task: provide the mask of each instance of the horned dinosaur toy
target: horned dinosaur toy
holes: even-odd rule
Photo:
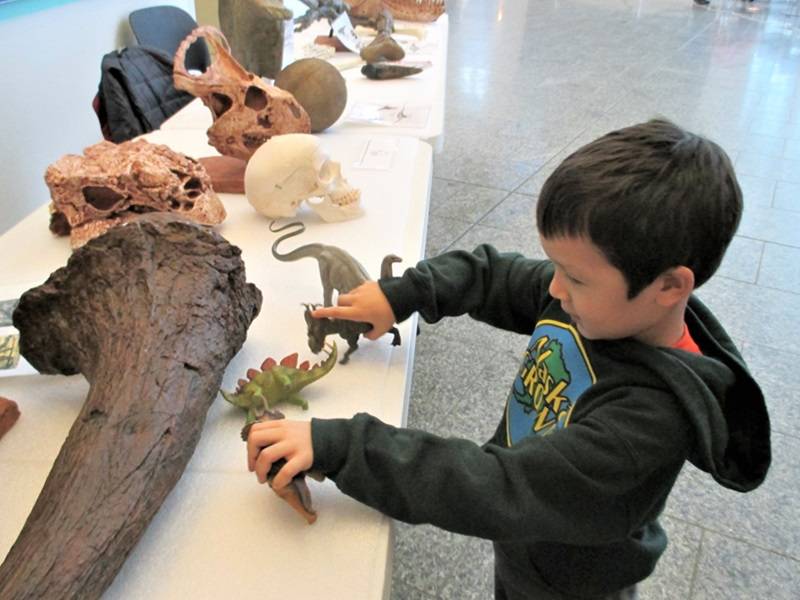
[[[318,262],[321,282],[323,287],[323,297],[324,307],[332,306],[333,294],[334,289],[339,294],[347,293],[370,279],[366,269],[351,255],[339,247],[317,243],[312,243],[301,246],[290,252],[283,254],[277,250],[279,244],[286,239],[299,235],[305,231],[305,225],[300,222],[292,222],[276,229],[274,220],[270,225],[270,230],[277,233],[292,227],[296,228],[275,240],[272,246],[272,254],[277,260],[288,262],[306,258],[314,258]],[[311,351],[316,353],[321,350],[325,336],[334,333],[339,333],[348,343],[349,347],[340,363],[346,365],[350,356],[357,348],[357,340],[359,335],[371,329],[371,324],[344,322],[339,319],[314,319],[310,314],[311,308],[306,304],[306,320],[308,327],[308,340]],[[392,277],[392,264],[403,259],[391,254],[384,257],[381,267],[381,278]],[[392,345],[401,345],[398,328],[393,327],[388,331],[394,335]]]
[[[312,367],[305,361],[298,366],[298,353],[287,356],[278,363],[272,358],[268,358],[261,364],[261,370],[247,369],[247,379],[240,379],[235,394],[219,390],[226,401],[246,411],[246,422],[241,434],[243,440],[247,441],[250,429],[254,423],[263,420],[273,420],[285,418],[282,413],[271,408],[283,402],[300,406],[305,410],[308,406],[307,402],[298,395],[300,390],[329,373],[335,364],[337,357],[337,349],[335,343],[328,346],[328,357]],[[317,517],[312,505],[311,497],[305,479],[305,473],[300,473],[282,490],[272,490],[310,523],[314,523]],[[267,476],[267,482],[271,485],[274,477],[286,462],[283,458],[273,463]],[[308,475],[320,482],[325,478],[320,474],[309,470]]]

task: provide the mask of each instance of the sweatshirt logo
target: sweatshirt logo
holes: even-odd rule
[[[577,399],[596,379],[578,333],[572,326],[556,321],[545,320],[538,323],[531,338],[520,369],[514,381],[506,406],[506,436],[509,447],[530,435],[546,435],[567,426]]]

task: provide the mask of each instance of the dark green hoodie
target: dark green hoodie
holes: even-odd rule
[[[484,445],[390,426],[364,413],[350,419],[312,420],[314,468],[325,472],[344,493],[392,517],[410,523],[429,523],[442,528],[495,541],[497,576],[524,599],[529,590],[545,588],[566,597],[589,598],[612,593],[648,577],[666,546],[666,536],[656,520],[686,459],[728,488],[747,492],[762,483],[770,462],[769,422],[762,394],[725,331],[697,298],[691,298],[686,313],[687,326],[703,355],[646,345],[632,339],[597,341],[583,339],[547,289],[553,273],[551,262],[527,259],[517,254],[501,254],[489,246],[479,246],[473,253],[454,251],[420,263],[397,278],[379,281],[399,323],[416,311],[428,322],[463,313],[502,329],[533,334],[494,437]]]

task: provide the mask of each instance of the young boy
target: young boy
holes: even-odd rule
[[[737,227],[742,209],[741,193],[728,157],[716,144],[659,119],[609,133],[570,155],[545,182],[536,208],[540,241],[550,260],[538,261],[480,246],[472,252],[454,251],[423,261],[400,277],[368,283],[338,298],[338,306],[316,310],[315,316],[351,319],[373,323],[372,340],[417,310],[427,322],[468,312],[473,318],[519,333],[533,333],[494,438],[484,445],[386,425],[365,413],[346,419],[265,422],[252,427],[248,443],[248,464],[262,484],[273,460],[288,460],[272,484],[281,489],[298,472],[312,468],[324,472],[345,493],[397,519],[411,523],[429,523],[448,530],[494,540],[496,598],[519,600],[567,598],[634,598],[635,584],[650,575],[667,542],[657,519],[686,459],[729,488],[747,492],[762,483],[770,462],[769,423],[763,397],[726,332],[692,292],[715,272]]]

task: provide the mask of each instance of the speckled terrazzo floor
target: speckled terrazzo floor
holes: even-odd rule
[[[744,219],[719,273],[698,292],[728,327],[766,392],[773,424],[773,467],[764,486],[747,496],[724,490],[694,468],[686,468],[671,496],[663,520],[671,543],[655,574],[639,587],[642,600],[669,599],[795,599],[800,597],[800,439],[794,428],[800,416],[800,237],[800,2],[783,0],[717,1],[702,9],[688,0],[507,0],[448,0],[450,34],[444,150],[435,157],[427,251],[429,256],[451,248],[471,248],[482,241],[540,256],[531,212],[541,183],[565,155],[604,132],[660,114],[718,141],[732,156],[746,197]],[[464,318],[423,327],[416,356],[408,426],[484,441],[493,431],[526,338],[490,329]],[[397,524],[391,600],[472,600],[492,598],[492,559],[490,543],[426,527]]]

